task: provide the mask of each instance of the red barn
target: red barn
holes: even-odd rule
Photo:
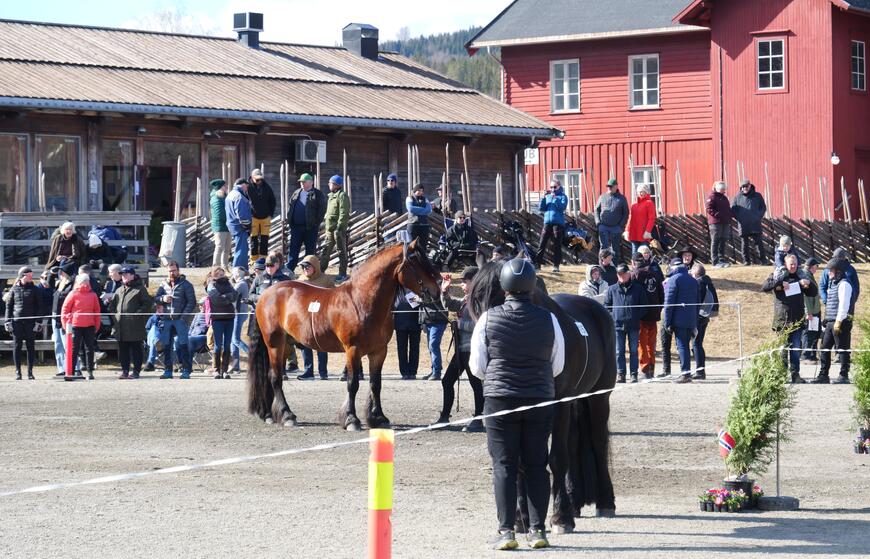
[[[530,186],[538,190],[553,174],[576,186],[581,209],[587,210],[608,178],[615,177],[624,188],[644,183],[655,189],[662,212],[697,211],[713,179],[725,178],[731,185],[731,196],[740,178],[749,177],[769,199],[773,215],[824,217],[826,207],[842,218],[840,181],[849,193],[852,216],[859,217],[858,179],[870,180],[870,146],[861,124],[870,114],[866,80],[866,46],[870,31],[870,0],[696,0],[687,6],[687,0],[611,0],[605,3],[591,0],[516,0],[466,45],[471,50],[500,46],[503,71],[503,101],[565,130],[564,138],[539,142],[539,164],[527,166]]]

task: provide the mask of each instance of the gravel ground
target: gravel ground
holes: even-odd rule
[[[645,384],[617,391],[612,397],[612,454],[618,517],[597,519],[585,511],[574,534],[552,537],[553,550],[533,552],[539,557],[704,557],[738,553],[745,557],[867,556],[870,549],[870,458],[852,453],[849,386],[801,386],[794,416],[793,441],[782,450],[783,493],[801,498],[799,512],[698,513],[696,496],[723,476],[714,435],[727,407],[728,380],[735,375],[731,365],[712,370],[706,382],[680,386],[667,383]],[[236,465],[0,498],[0,558],[51,557],[360,557],[366,554],[367,448],[363,444]],[[334,422],[344,389],[338,381],[290,382],[286,393],[303,424],[296,429],[267,426],[245,414],[243,380],[218,381],[201,375],[187,382],[157,380],[154,374],[139,381],[115,381],[112,370],[100,370],[96,382],[68,383],[49,380],[50,370],[40,369],[37,382],[14,382],[7,367],[0,375],[0,492],[60,481],[71,481],[356,439],[361,435],[341,432]],[[486,549],[496,524],[485,435],[453,431],[424,433],[396,440],[394,523],[394,556],[419,559],[490,557],[501,555]],[[440,384],[402,381],[390,373],[383,389],[386,412],[398,430],[426,423],[438,416]],[[470,389],[462,383],[460,417],[470,415]],[[759,480],[769,495],[776,490],[772,473]]]

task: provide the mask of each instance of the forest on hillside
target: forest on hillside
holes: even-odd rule
[[[469,56],[464,47],[465,43],[479,31],[481,27],[474,27],[464,30],[411,38],[406,27],[399,31],[397,40],[380,42],[380,50],[397,52],[431,68],[438,72],[481,92],[498,99],[500,95],[500,66],[496,59],[500,54],[497,49],[492,51],[492,56],[481,50],[473,56]]]

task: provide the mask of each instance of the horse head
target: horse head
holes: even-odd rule
[[[497,260],[484,263],[479,269],[472,282],[468,297],[470,311],[472,318],[476,321],[478,317],[490,308],[503,304],[505,299],[505,292],[502,290],[499,277],[504,260]]]
[[[419,296],[426,302],[436,301],[440,295],[440,275],[431,263],[415,238],[412,242],[403,245],[403,260],[396,274],[397,280],[402,287],[413,292]]]

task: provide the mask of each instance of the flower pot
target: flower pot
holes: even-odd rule
[[[750,479],[744,480],[723,480],[723,488],[733,492],[741,489],[747,497],[751,500],[752,491],[754,484],[754,480]]]
[[[705,512],[706,510],[706,502],[704,501],[699,501],[699,508],[701,512]]]
[[[870,429],[859,428],[859,436],[860,436],[862,440],[867,440],[870,436]]]
[[[712,501],[707,501],[705,504],[705,510],[708,512],[713,512],[714,509],[714,505]]]

